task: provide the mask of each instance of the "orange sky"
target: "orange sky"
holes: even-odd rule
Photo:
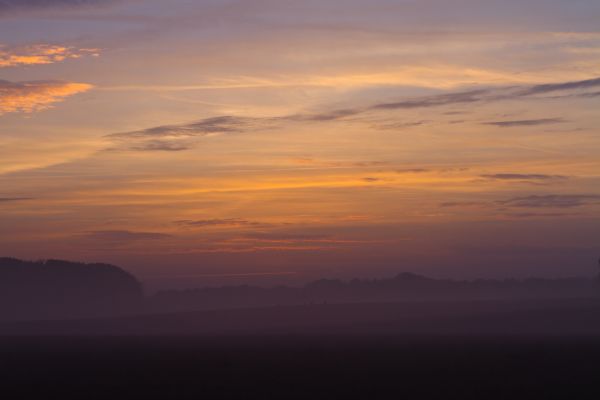
[[[114,262],[132,271],[153,286],[191,286],[226,282],[301,282],[317,277],[384,276],[407,270],[440,276],[565,276],[591,274],[600,247],[600,32],[597,28],[600,6],[597,2],[464,0],[390,1],[168,1],[55,1],[42,7],[35,1],[6,1],[0,10],[0,254],[30,259],[51,258]]]

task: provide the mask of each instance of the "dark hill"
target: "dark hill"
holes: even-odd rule
[[[24,261],[12,258],[0,258],[0,319],[46,319],[67,318],[83,316],[98,316],[133,311],[140,305],[143,299],[142,287],[135,277],[118,267],[106,264],[86,264],[57,260],[35,261]]]

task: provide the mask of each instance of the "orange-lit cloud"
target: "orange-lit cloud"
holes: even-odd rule
[[[28,113],[42,110],[50,108],[53,104],[61,101],[70,96],[90,90],[92,85],[81,83],[58,81],[38,81],[18,82],[0,81],[0,115],[13,112],[23,112]]]
[[[0,45],[0,68],[13,67],[31,65],[38,65],[51,64],[64,61],[68,59],[76,59],[88,55],[99,56],[99,49],[78,49],[71,47],[43,44],[27,46],[17,47],[9,47]]]

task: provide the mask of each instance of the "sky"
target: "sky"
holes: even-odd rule
[[[385,277],[407,270],[435,277],[468,278],[593,275],[600,250],[600,3],[594,0],[318,0],[0,0],[0,255],[30,259],[54,258],[117,263],[154,288],[250,283],[259,284],[299,283],[322,277]]]

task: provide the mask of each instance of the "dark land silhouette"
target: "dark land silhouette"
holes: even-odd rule
[[[18,260],[13,258],[0,258],[0,319],[32,320],[37,319],[57,319],[98,316],[138,311],[143,301],[142,286],[134,276],[115,266],[104,264],[87,264],[56,260],[39,261],[35,262]]]
[[[594,279],[584,278],[547,279],[540,278],[519,279],[484,279],[468,281],[439,279],[434,279],[405,271],[390,279],[355,279],[348,281],[325,279],[312,282],[300,287],[281,286],[270,288],[247,286],[218,287],[184,290],[161,291],[148,299],[148,306],[154,311],[165,311],[252,307],[317,304],[330,303],[375,303],[429,301],[513,300],[594,297],[600,293],[600,285]]]
[[[316,309],[321,305],[343,305],[347,308],[387,309],[392,305],[402,305],[404,312],[419,315],[419,309],[427,310],[460,308],[464,304],[477,304],[490,308],[517,304],[566,306],[576,300],[593,302],[600,297],[600,284],[596,279],[584,278],[544,279],[540,278],[518,279],[457,280],[435,279],[408,272],[386,279],[354,279],[349,281],[322,279],[298,287],[282,286],[267,288],[247,285],[161,291],[154,294],[144,295],[141,283],[131,274],[116,266],[98,263],[88,264],[58,260],[24,261],[12,258],[0,258],[0,320],[11,321],[62,320],[129,315],[133,316],[177,314],[221,309],[225,313],[242,315],[252,313],[250,309],[299,310],[305,308]],[[236,313],[234,309],[247,309]]]
[[[509,318],[523,318],[528,321],[537,320],[528,314],[545,315],[546,310],[552,310],[546,317],[558,319],[560,314],[571,318],[597,305],[600,300],[600,284],[593,278],[474,280],[470,281],[433,279],[412,273],[401,273],[390,279],[318,280],[299,287],[282,286],[267,288],[242,285],[236,286],[164,291],[144,296],[141,283],[132,275],[118,267],[106,264],[88,264],[57,260],[37,261],[24,261],[12,258],[0,258],[0,322],[0,327],[5,333],[12,329],[41,333],[47,329],[56,333],[73,328],[73,332],[149,333],[253,332],[268,329],[290,329],[294,326],[301,330],[336,329],[345,324],[377,330],[397,325],[407,332],[446,330],[443,326],[461,326],[456,322],[471,319],[491,319],[484,324],[488,331],[523,328],[523,324],[512,323]],[[588,330],[597,328],[580,325],[577,329]],[[569,329],[572,325],[559,324],[561,329]],[[591,318],[587,324],[596,323]]]
[[[266,288],[243,286],[166,291],[144,296],[140,282],[117,266],[59,261],[27,262],[14,259],[1,259],[0,375],[5,393],[19,393],[9,398],[164,399],[300,399],[493,398],[508,399],[575,398],[600,394],[596,384],[597,368],[600,363],[600,301],[598,280],[592,278],[459,281],[432,279],[406,272],[390,279],[341,281],[324,279],[299,287]]]

